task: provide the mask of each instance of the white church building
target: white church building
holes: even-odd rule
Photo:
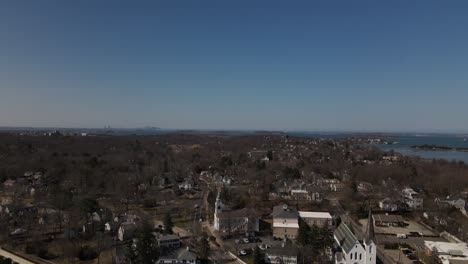
[[[335,255],[335,264],[375,264],[377,257],[377,250],[375,242],[375,236],[374,229],[371,212],[369,212],[369,218],[366,230],[365,238],[362,242],[358,240],[345,223],[341,223],[339,227],[335,230],[334,234],[334,238],[338,248],[338,251]]]
[[[217,231],[230,234],[249,233],[259,232],[259,219],[257,215],[253,210],[246,208],[241,209],[237,210],[231,210],[225,206],[222,202],[218,193],[215,204],[214,221],[214,229]]]

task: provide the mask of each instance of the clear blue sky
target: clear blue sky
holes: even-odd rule
[[[102,127],[107,124],[116,127],[158,126],[165,128],[319,130],[459,132],[468,132],[468,1],[397,0],[393,1],[326,0],[322,1],[177,1],[118,1],[70,0],[44,1],[2,0],[0,4],[0,126]]]

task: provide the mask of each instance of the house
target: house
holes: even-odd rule
[[[390,164],[399,160],[399,157],[397,156],[391,155],[393,156],[384,156],[383,155],[382,160],[388,164]]]
[[[10,188],[14,186],[15,184],[15,180],[7,179],[9,180],[6,180],[3,184],[5,188]]]
[[[137,229],[137,225],[135,223],[131,222],[124,222],[119,227],[117,236],[119,241],[125,241],[129,239],[132,239]]]
[[[377,226],[391,227],[402,227],[407,225],[404,221],[402,217],[399,215],[379,214],[375,214],[377,215],[373,215],[373,224]]]
[[[443,264],[449,264],[468,263],[468,247],[466,243],[460,242],[455,243],[453,242],[444,242],[428,241],[424,241],[425,253],[428,256],[432,256],[436,255],[439,260]]]
[[[292,190],[290,191],[290,195],[292,200],[301,201],[311,201],[311,198],[307,190],[295,189],[297,190]]]
[[[181,248],[177,250],[167,252],[167,253],[162,255],[157,262],[157,263],[162,264],[194,264],[198,263],[198,259],[196,254],[187,247],[188,248]]]
[[[285,204],[283,205],[275,206],[273,209],[273,236],[277,238],[283,238],[294,239],[297,237],[299,226],[299,215],[298,211],[294,208]]]
[[[298,249],[291,244],[292,243],[283,242],[282,246],[280,247],[273,247],[266,250],[265,255],[265,263],[268,264],[297,264],[298,262]]]
[[[178,187],[180,190],[184,190],[186,191],[191,190],[195,187],[195,183],[193,179],[190,177],[186,177],[182,183],[178,185]]]
[[[337,245],[337,251],[335,255],[335,263],[340,264],[376,264],[377,255],[377,250],[375,240],[374,227],[372,221],[372,215],[370,211],[369,213],[368,222],[366,230],[365,237],[364,241],[360,242],[357,238],[351,231],[345,223],[341,223],[334,233],[334,238]]]
[[[191,190],[193,188],[192,184],[189,182],[185,182],[181,184],[178,185],[180,186],[178,186],[180,190],[186,190],[184,191]]]
[[[380,209],[384,210],[388,212],[394,212],[398,211],[398,207],[397,203],[393,202],[390,198],[386,198],[380,201],[379,200],[379,205]]]
[[[423,206],[423,199],[422,195],[415,191],[411,188],[407,187],[402,190],[402,196],[404,201],[410,209],[418,210],[422,210]]]
[[[104,232],[113,232],[113,233],[117,231],[118,231],[119,226],[118,222],[114,221],[109,221],[104,224]]]
[[[38,180],[42,178],[43,174],[42,172],[35,172],[33,176],[33,179],[37,181]]]
[[[247,208],[236,210],[229,210],[223,203],[220,198],[220,194],[219,192],[215,202],[214,223],[214,230],[222,232],[226,232],[230,234],[235,233],[250,233],[259,231],[259,219],[255,211]]]
[[[452,196],[448,196],[444,199],[436,198],[435,201],[438,204],[444,206],[453,207],[459,210],[464,210],[465,208],[466,203],[464,199],[460,197]]]
[[[176,235],[172,235],[171,234],[167,235],[164,235],[157,237],[158,244],[160,248],[161,248],[169,249],[180,248],[181,244],[180,237]]]
[[[301,219],[311,227],[314,225],[320,227],[329,226],[327,227],[332,227],[332,217],[330,213],[326,212],[313,212],[299,211],[299,215]]]
[[[366,193],[372,191],[373,187],[373,185],[371,183],[367,182],[359,182],[357,185],[357,191],[360,192]]]

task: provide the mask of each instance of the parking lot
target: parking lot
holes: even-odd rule
[[[243,242],[244,236],[234,236],[232,237],[224,240],[224,244],[226,248],[226,249],[235,254],[238,255],[240,251],[244,251],[249,255],[251,254],[253,250],[256,246],[267,245],[273,247],[280,247],[282,243],[282,241],[278,240],[274,240],[273,237],[267,237],[263,236],[261,237],[257,237],[258,240],[256,242],[252,240],[251,241],[247,243]]]
[[[418,263],[417,260],[418,260],[417,256],[421,256],[424,255],[424,241],[447,241],[440,237],[423,237],[409,236],[406,238],[397,238],[397,236],[393,235],[378,234],[376,237],[378,244],[406,244],[415,250],[412,251],[413,255],[409,257],[405,256],[405,252],[401,252],[400,250],[396,249],[387,249],[383,250],[384,254],[389,257],[393,259],[395,262],[399,260],[400,262],[405,264]]]
[[[412,232],[420,233],[424,236],[437,236],[433,232],[422,225],[414,221],[410,220],[405,220],[405,223],[409,224],[408,226],[404,227],[392,227],[394,226],[389,227],[375,226],[374,225],[375,233],[382,234],[408,234]],[[362,226],[365,227],[367,226],[367,219],[361,219],[359,221]]]

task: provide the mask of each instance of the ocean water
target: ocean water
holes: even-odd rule
[[[404,155],[417,156],[427,159],[444,159],[450,161],[461,161],[468,162],[468,152],[437,150],[439,151],[425,150],[420,150],[412,149],[411,146],[429,145],[446,146],[452,148],[468,148],[468,135],[442,134],[410,134],[397,133],[393,134],[385,134],[393,137],[384,139],[388,141],[397,142],[399,144],[389,145],[380,144],[374,145],[385,151],[393,150]],[[303,137],[331,139],[341,139],[350,138],[357,135],[361,135],[365,136],[366,134],[332,132],[328,133],[296,132],[280,132],[231,130],[229,131],[202,130],[175,130],[132,129],[128,130],[117,130],[112,133],[116,135],[127,135],[131,134],[138,135],[161,135],[173,133],[206,134],[210,134],[238,136],[270,134],[285,135]],[[467,141],[464,140],[466,137]]]
[[[450,151],[438,150],[434,151],[430,150],[422,150],[412,149],[411,146],[417,146],[426,144],[430,145],[445,146],[452,148],[468,148],[468,141],[463,140],[468,137],[464,137],[456,135],[403,135],[392,140],[400,143],[393,145],[378,145],[379,148],[386,151],[393,150],[404,155],[417,156],[427,159],[442,159],[468,162],[468,152],[456,151]]]
[[[391,134],[392,137],[385,140],[399,143],[391,145],[378,144],[374,145],[385,151],[390,151],[392,150],[401,154],[411,156],[418,156],[425,159],[444,159],[450,161],[459,161],[468,162],[468,152],[456,151],[449,151],[439,150],[435,151],[429,150],[422,150],[412,149],[411,146],[430,145],[444,146],[452,148],[468,148],[468,135],[440,134]],[[290,133],[290,135],[319,138],[329,138],[334,139],[339,138],[349,138],[354,136],[357,134],[343,133],[328,133],[324,134],[316,133]]]

